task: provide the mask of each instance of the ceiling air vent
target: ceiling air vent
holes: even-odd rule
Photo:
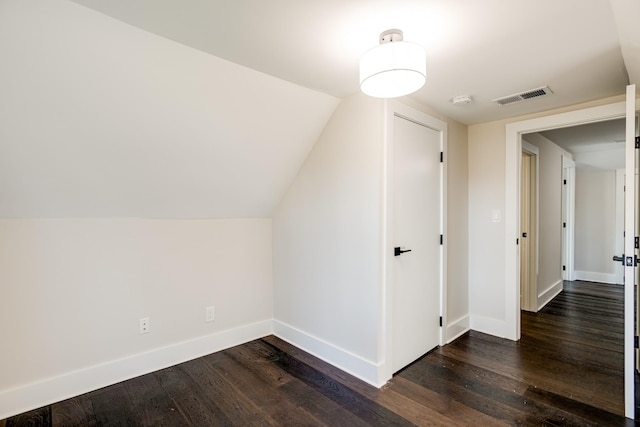
[[[492,102],[494,102],[501,106],[511,104],[530,99],[548,95],[553,93],[548,86],[538,88],[529,90],[515,94],[509,95],[501,98],[493,99]]]

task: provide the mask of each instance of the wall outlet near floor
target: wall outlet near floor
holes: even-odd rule
[[[213,322],[215,317],[215,308],[214,306],[210,306],[205,308],[205,321],[208,322]]]
[[[150,320],[147,316],[147,318],[140,318],[139,321],[139,334],[145,334],[150,332]]]

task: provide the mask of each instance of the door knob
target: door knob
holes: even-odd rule
[[[623,253],[622,256],[615,256],[615,254],[612,258],[613,261],[620,262],[624,267],[625,263],[625,258]]]
[[[409,252],[411,252],[411,249],[407,250],[401,250],[401,247],[395,247],[394,250],[394,256],[399,256],[404,253]]]

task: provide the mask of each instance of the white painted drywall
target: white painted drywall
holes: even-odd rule
[[[612,255],[622,255],[616,252],[616,170],[602,170],[576,167],[576,188],[575,203],[576,207],[575,226],[575,262],[576,278],[584,280],[600,281],[610,283],[616,283],[616,265],[612,260]]]
[[[505,129],[503,123],[469,126],[469,300],[472,329],[483,331],[495,331],[494,323],[505,317],[504,279],[501,274],[504,269],[504,222],[493,222],[492,213],[496,210],[501,216],[504,212],[504,168],[505,156],[504,149]],[[502,335],[502,331],[494,334]]]
[[[381,233],[383,144],[382,101],[360,95],[354,95],[341,102],[275,213],[273,220],[274,248],[274,317],[276,321],[323,341],[345,352],[354,354],[372,364],[378,363],[379,312],[381,307],[380,249]]]
[[[130,356],[270,319],[273,315],[272,294],[271,219],[228,220],[70,219],[0,219],[0,275],[2,307],[0,314],[0,337],[11,351],[0,351],[0,394],[83,369],[89,369]],[[150,317],[151,333],[138,336],[138,318]],[[215,322],[205,323],[205,306],[215,305]],[[64,386],[73,389],[73,383]],[[70,396],[54,396],[58,399]]]
[[[144,31],[77,4],[61,0],[8,0],[0,2],[0,133],[0,217],[96,217],[203,218],[270,217],[337,104],[338,99],[229,62]]]
[[[573,155],[538,133],[523,135],[524,140],[539,148],[539,155],[538,159],[539,165],[539,200],[538,213],[539,235],[537,296],[542,296],[552,289],[557,288],[562,281],[562,159],[564,155],[571,159]]]

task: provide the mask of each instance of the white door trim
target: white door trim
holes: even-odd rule
[[[611,104],[510,123],[506,125],[505,152],[506,161],[505,176],[505,212],[504,216],[505,236],[505,290],[505,320],[504,327],[505,337],[514,340],[520,340],[520,330],[519,249],[516,240],[520,234],[519,219],[520,159],[522,149],[521,138],[522,134],[538,132],[547,130],[621,118],[625,117],[625,102],[619,102]]]
[[[441,146],[445,161],[441,165],[441,217],[440,230],[444,237],[441,247],[440,308],[440,315],[443,319],[443,326],[440,330],[439,345],[443,345],[446,340],[445,334],[447,322],[446,308],[447,292],[447,235],[445,231],[447,227],[447,160],[447,123],[395,100],[384,100],[384,143],[383,166],[383,193],[381,210],[382,222],[381,268],[382,286],[381,305],[382,319],[380,327],[380,341],[379,351],[382,361],[379,372],[381,384],[392,378],[393,370],[391,360],[392,351],[391,342],[393,293],[392,295],[393,267],[393,201],[392,197],[393,181],[393,153],[394,117],[399,116],[440,132]]]
[[[566,271],[563,272],[563,279],[571,281],[575,280],[575,267],[574,263],[575,257],[575,161],[564,155],[562,156],[563,176],[567,180],[567,184],[562,193],[566,200],[563,204],[566,208],[566,213],[562,212],[567,224],[567,231],[563,235],[563,263],[566,267]]]

